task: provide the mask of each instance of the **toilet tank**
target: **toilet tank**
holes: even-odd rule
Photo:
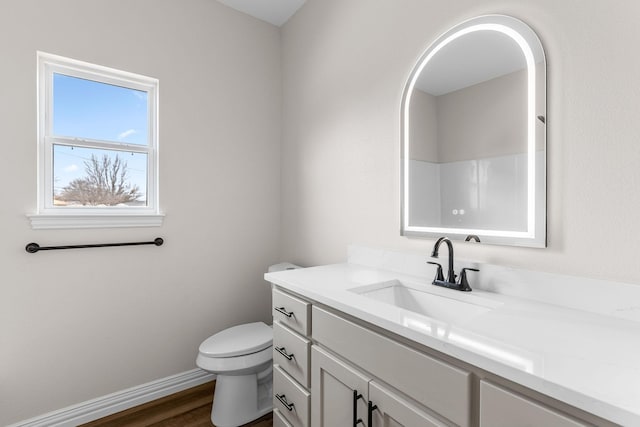
[[[269,273],[274,272],[283,271],[287,270],[303,268],[303,267],[287,262],[283,262],[281,263],[275,264],[268,267],[268,271]]]

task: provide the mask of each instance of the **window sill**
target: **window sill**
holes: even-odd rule
[[[85,214],[31,214],[26,216],[30,219],[32,229],[81,229],[104,228],[152,227],[157,227],[162,226],[164,218],[164,214],[114,214],[107,215]]]

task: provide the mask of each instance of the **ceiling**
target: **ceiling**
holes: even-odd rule
[[[457,39],[440,50],[437,55],[433,56],[423,70],[416,85],[421,90],[432,95],[437,96],[467,87],[526,68],[527,66],[522,50],[512,38],[502,33],[495,31],[478,31]]]
[[[239,11],[247,14],[259,19],[280,27],[304,4],[306,0],[218,0],[219,2]]]

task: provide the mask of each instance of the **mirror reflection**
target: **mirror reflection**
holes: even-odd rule
[[[544,56],[539,41],[531,29],[520,21],[506,16],[485,16],[468,21],[443,34],[427,51],[418,63],[408,82],[403,103],[403,235],[444,235],[461,238],[477,234],[483,242],[532,246],[544,246],[545,176],[545,71]]]

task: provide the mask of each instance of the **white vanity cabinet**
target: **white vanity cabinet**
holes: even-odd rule
[[[273,354],[274,372],[273,387],[274,425],[300,427],[310,427],[310,354],[311,342],[309,338],[311,323],[311,303],[303,299],[275,288],[272,292],[273,312]]]
[[[369,398],[373,405],[372,409],[372,426],[388,427],[407,426],[442,427],[448,425],[435,419],[428,413],[414,403],[410,402],[384,386],[372,380],[369,385]]]
[[[592,425],[580,422],[548,407],[495,384],[482,380],[480,380],[480,427],[526,427],[543,426],[566,427],[584,427]]]
[[[310,335],[311,329],[311,304],[310,302],[279,289],[274,288],[272,292],[272,297],[273,315],[274,321],[276,321],[302,336],[306,336]]]
[[[274,408],[273,411],[273,427],[292,427],[292,426],[287,420],[280,410],[278,408]]]
[[[447,425],[438,421],[425,411],[384,386],[368,375],[319,347],[315,345],[312,350],[312,409],[312,427],[348,426],[387,427],[403,426],[410,427],[443,427]]]
[[[364,397],[357,402],[357,413],[367,427],[380,426],[455,426],[466,427],[471,425],[471,374],[370,330],[315,305],[312,310],[313,339],[320,347],[324,347],[340,356],[334,356],[314,344],[312,352],[312,427],[329,427],[333,425],[344,425],[344,415],[340,415],[341,423],[335,424],[327,421],[326,417],[333,421],[334,413],[332,407],[353,407],[353,390]],[[367,424],[369,402],[378,408],[372,411],[372,425]],[[341,393],[331,393],[327,387],[333,387]],[[329,405],[326,399],[331,399]]]
[[[453,358],[441,355],[422,345],[411,345],[412,342],[324,305],[316,303],[275,286],[273,290],[274,342],[274,426],[301,427],[558,427],[616,426],[607,421]]]
[[[366,416],[368,397],[368,384],[371,378],[353,367],[328,353],[317,346],[312,346],[312,427],[350,426],[355,427],[359,420],[366,420]]]

